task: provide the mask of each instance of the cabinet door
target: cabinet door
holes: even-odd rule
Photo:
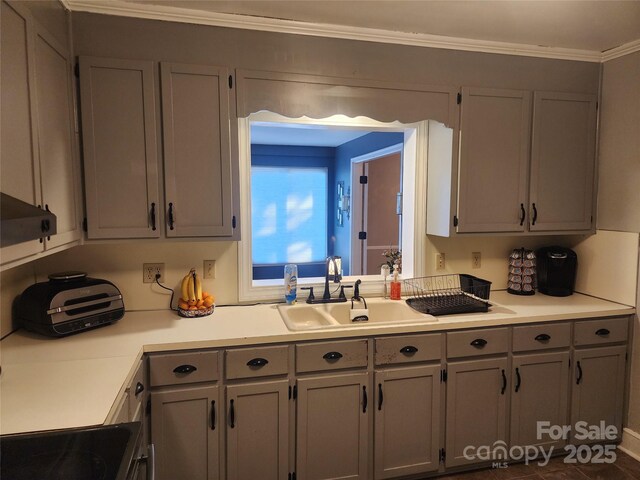
[[[526,206],[528,157],[530,134],[530,92],[521,91],[469,88],[462,89],[458,220],[457,232],[524,232],[524,215]]]
[[[1,3],[1,47],[0,51],[1,63],[1,93],[0,160],[0,191],[33,205],[41,205],[40,178],[37,156],[36,135],[32,128],[32,121],[35,117],[34,87],[33,83],[32,26],[30,18],[21,5]],[[7,263],[43,251],[43,244],[36,240],[2,248],[2,264]]]
[[[512,445],[527,446],[562,447],[565,442],[552,440],[547,437],[538,438],[537,429],[539,421],[544,421],[552,425],[566,425],[568,409],[569,361],[569,352],[558,353],[519,355],[513,357],[512,381],[511,422],[511,436],[510,440]]]
[[[260,478],[266,480],[286,480],[290,471],[288,467],[289,435],[289,380],[231,386],[227,387],[227,480],[252,480]]]
[[[606,426],[613,425],[621,432],[622,424],[626,358],[626,346],[578,350],[574,352],[574,375],[572,382],[571,425],[585,421],[587,426],[600,426],[600,422],[604,422]],[[576,441],[576,443],[583,443],[589,439]]]
[[[369,406],[373,400],[368,389],[369,380],[367,372],[354,374],[325,376],[298,380],[296,466],[297,478],[301,480],[357,479],[367,480]]]
[[[534,119],[532,148],[530,200],[531,204],[530,231],[589,230],[592,224],[594,169],[596,130],[596,101],[595,96],[560,93],[534,92]]]
[[[159,208],[153,62],[87,57],[80,57],[80,82],[87,220],[89,238],[159,238],[161,213]]]
[[[475,457],[475,450],[479,447],[493,448],[497,441],[505,442],[507,435],[506,405],[509,392],[507,384],[507,358],[500,358],[454,363],[448,365],[446,417],[446,467],[482,462]]]
[[[393,370],[377,371],[375,377],[375,441],[375,479],[384,479],[438,470],[439,465],[440,429],[440,365],[424,367],[411,367]]]
[[[48,249],[78,240],[81,236],[81,222],[79,218],[79,201],[77,193],[80,189],[78,178],[78,170],[74,153],[72,124],[73,114],[70,55],[67,48],[58,44],[43,28],[37,27],[35,39],[35,65],[38,130],[38,143],[43,201],[45,208],[50,209],[57,216],[57,233],[45,242]]]
[[[228,69],[218,67],[162,63],[162,93],[166,204],[167,212],[167,237],[219,236],[232,236],[232,208],[229,108],[229,88],[227,83]]]
[[[193,480],[214,480],[219,478],[219,398],[219,387],[215,386],[165,391],[151,393],[151,436],[156,452],[156,474],[158,480],[188,479]]]

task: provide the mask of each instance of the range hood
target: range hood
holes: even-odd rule
[[[3,247],[20,243],[41,238],[55,234],[57,230],[56,216],[49,211],[39,208],[3,193],[0,193],[0,246]]]

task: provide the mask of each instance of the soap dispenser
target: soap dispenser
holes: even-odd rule
[[[393,278],[390,284],[390,300],[401,300],[401,283],[399,279],[399,269],[398,265],[394,265]]]

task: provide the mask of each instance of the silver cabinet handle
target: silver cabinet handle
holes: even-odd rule
[[[147,466],[147,480],[155,480],[155,448],[154,444],[149,444],[147,447],[147,459],[148,457]]]

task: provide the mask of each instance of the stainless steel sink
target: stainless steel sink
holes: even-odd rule
[[[341,303],[311,305],[307,304],[300,304],[291,306],[285,305],[278,306],[279,313],[288,329],[293,331],[351,327],[360,327],[368,325],[387,325],[432,323],[438,321],[436,317],[418,312],[410,307],[403,301],[394,301],[375,298],[367,300],[369,321],[352,322],[350,318],[351,302]],[[354,309],[358,310],[364,307],[362,303],[354,302]]]

